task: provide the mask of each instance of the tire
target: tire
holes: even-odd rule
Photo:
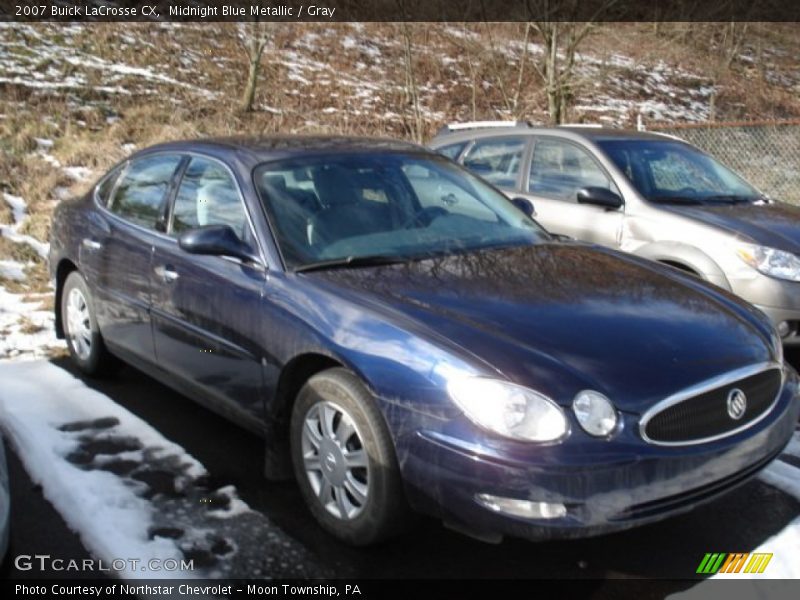
[[[315,374],[301,389],[293,407],[291,423],[291,450],[293,467],[303,498],[314,516],[324,529],[339,539],[352,545],[364,546],[383,541],[402,532],[408,521],[409,514],[393,444],[386,424],[372,396],[356,376],[343,368],[335,368]]]
[[[61,296],[61,317],[70,357],[77,367],[86,374],[92,376],[103,376],[116,371],[120,365],[119,361],[108,352],[97,324],[95,308],[92,296],[84,278],[78,271],[73,271],[66,278]]]

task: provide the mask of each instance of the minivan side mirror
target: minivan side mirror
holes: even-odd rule
[[[611,209],[619,209],[623,204],[623,200],[618,194],[606,188],[600,187],[583,187],[577,193],[577,203],[595,205]]]
[[[237,236],[233,229],[227,225],[210,225],[189,230],[180,235],[178,239],[178,244],[181,249],[192,254],[234,257],[244,261],[261,264],[261,259],[253,250]]]
[[[511,203],[520,210],[527,216],[531,218],[536,216],[535,208],[532,202],[526,198],[520,197],[515,197],[511,199]]]

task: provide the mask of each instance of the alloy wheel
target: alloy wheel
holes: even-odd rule
[[[92,333],[89,309],[88,304],[84,295],[79,288],[74,288],[69,291],[66,306],[66,317],[67,333],[74,351],[81,360],[87,360],[91,354],[92,348]]]
[[[304,418],[301,440],[304,467],[308,480],[317,499],[330,514],[342,520],[353,520],[363,511],[369,496],[369,468],[368,457],[360,434],[352,416],[339,406],[329,401],[321,401],[311,406]]]

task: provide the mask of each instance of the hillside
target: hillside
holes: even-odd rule
[[[31,312],[48,288],[44,262],[51,210],[59,201],[78,192],[100,172],[135,149],[165,139],[229,133],[328,132],[426,138],[450,120],[523,118],[544,122],[547,118],[543,82],[536,69],[544,48],[534,34],[525,42],[522,24],[300,24],[279,26],[265,52],[254,112],[240,113],[237,108],[248,67],[235,24],[158,24],[35,25],[0,23],[0,283],[5,293],[24,294],[35,304],[0,314],[0,331],[7,340],[22,329],[33,332],[48,326],[42,313]],[[577,52],[570,121],[600,122],[612,126],[634,126],[640,116],[644,122],[698,122],[710,119],[789,118],[800,117],[800,38],[793,24],[750,25],[722,72],[718,69],[723,27],[706,24],[626,24],[600,24],[584,41]],[[409,80],[419,98],[417,115],[412,108]],[[405,39],[410,43],[411,65],[405,59]]]

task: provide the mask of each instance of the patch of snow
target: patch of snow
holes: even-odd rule
[[[76,181],[84,181],[88,179],[92,174],[92,170],[86,167],[80,166],[73,166],[71,167],[64,167],[63,172],[69,177]]]
[[[765,482],[800,500],[800,471],[796,467],[777,459],[759,474],[759,478]],[[799,434],[795,434],[793,441],[797,445]]]
[[[137,559],[139,567],[127,562],[117,575],[126,578],[147,578],[153,575],[142,568],[151,560],[185,560],[189,557],[203,557],[193,570],[159,571],[158,577],[183,578],[303,578],[328,576],[306,549],[240,500],[234,487],[208,488],[208,473],[201,463],[144,421],[62,369],[47,361],[0,363],[0,424],[34,482],[42,485],[43,493],[77,534],[92,555],[110,565],[114,559]]]
[[[54,144],[53,140],[42,138],[34,138],[38,148],[45,151],[52,149]]]
[[[51,349],[64,347],[64,342],[55,338],[54,330],[54,315],[52,310],[40,310],[41,299],[25,302],[23,295],[10,293],[4,287],[0,286],[0,360],[24,357],[39,357],[46,356]],[[35,333],[23,332],[21,318],[39,329]]]
[[[11,225],[0,224],[0,236],[4,237],[15,243],[22,243],[27,244],[33,248],[42,259],[47,259],[49,252],[49,244],[42,242],[31,236],[18,233],[19,230],[26,218],[26,211],[27,205],[23,198],[6,193],[3,196],[6,203],[11,207],[15,223]]]
[[[26,216],[27,204],[23,198],[12,194],[4,193],[3,196],[5,201],[12,210],[15,225],[18,225],[22,223]]]
[[[0,278],[10,279],[16,281],[23,281],[26,277],[24,270],[25,265],[17,261],[9,260],[0,260]]]
[[[147,528],[152,520],[152,507],[145,499],[137,496],[114,474],[100,470],[85,471],[64,459],[76,449],[74,440],[58,429],[62,424],[95,419],[99,416],[119,419],[121,430],[157,447],[171,444],[145,423],[59,368],[47,362],[36,362],[0,364],[0,378],[4,383],[0,391],[0,421],[32,479],[42,486],[44,495],[56,508],[71,528],[80,534],[83,542],[92,554],[108,563],[117,558],[148,560],[184,559],[174,542],[163,538],[149,539]],[[127,578],[144,578],[147,574],[126,564],[125,570],[119,574]],[[191,573],[161,571],[159,577],[191,576]],[[202,470],[202,466],[173,445],[173,450]]]

